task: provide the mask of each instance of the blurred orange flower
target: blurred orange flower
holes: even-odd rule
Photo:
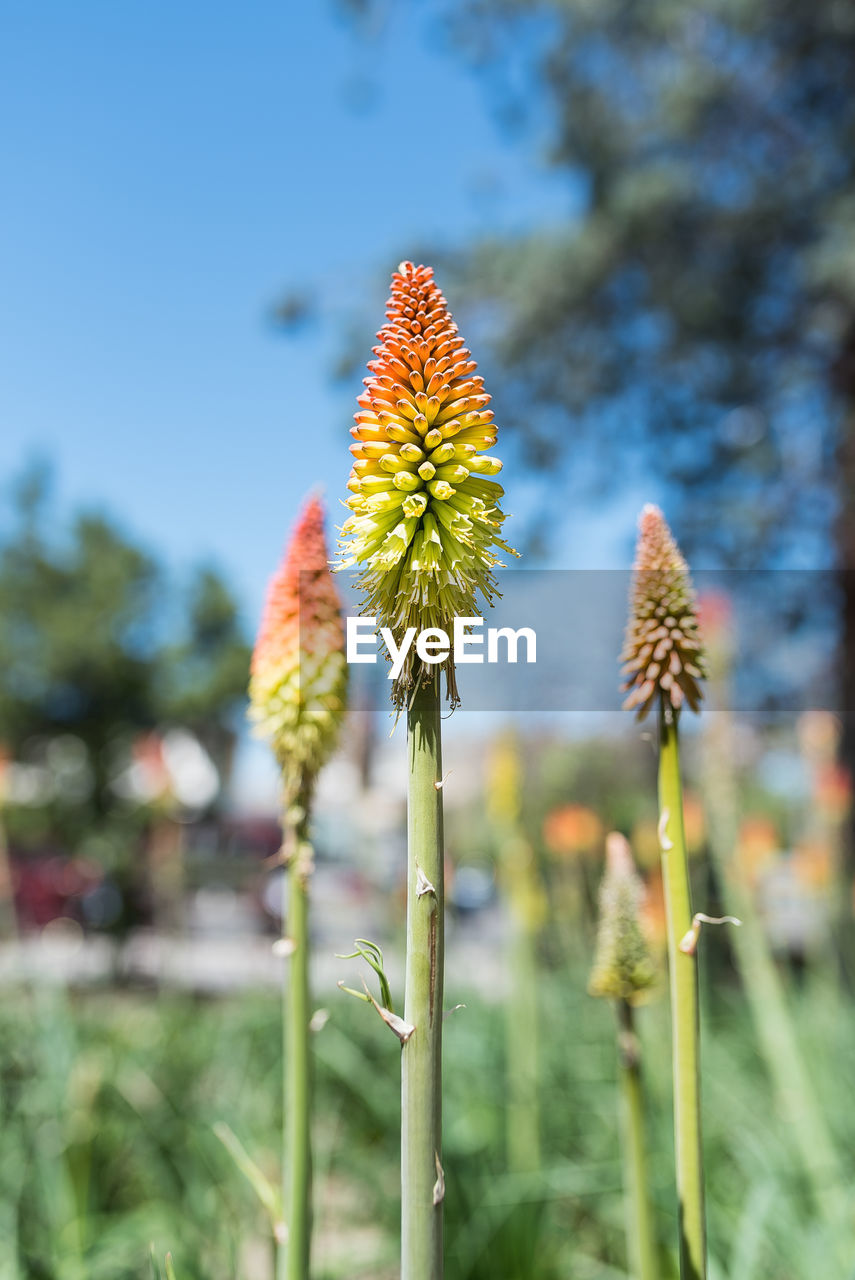
[[[780,851],[780,840],[776,825],[769,816],[761,814],[755,814],[746,816],[740,826],[735,861],[735,870],[747,883],[754,884],[762,873],[776,858]]]
[[[807,760],[815,764],[827,763],[833,760],[836,756],[841,730],[840,722],[833,713],[819,709],[804,712],[799,718],[797,724],[797,735],[801,751]]]
[[[554,809],[546,818],[543,825],[543,839],[550,852],[559,857],[570,857],[593,853],[600,847],[603,837],[603,824],[595,812],[584,806],[573,804]]]
[[[814,797],[817,808],[825,819],[832,822],[841,822],[850,811],[852,799],[851,779],[847,769],[835,763],[829,763],[817,769],[815,781]]]
[[[828,842],[820,838],[802,840],[792,855],[791,863],[794,875],[799,884],[810,890],[825,890],[831,885],[834,868],[834,854]]]
[[[658,948],[664,948],[667,941],[667,925],[664,888],[661,866],[657,865],[646,878],[644,896],[642,900],[640,913],[643,928],[650,941]]]
[[[684,828],[687,850],[690,856],[696,855],[703,849],[706,833],[706,827],[704,809],[700,799],[695,793],[687,792],[684,796]]]

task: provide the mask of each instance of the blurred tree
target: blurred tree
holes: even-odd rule
[[[159,660],[159,709],[162,720],[183,725],[193,732],[211,756],[224,780],[229,775],[236,738],[234,712],[247,693],[249,650],[243,632],[236,603],[226,584],[214,568],[206,566],[199,569],[191,581],[185,606],[184,636],[178,643],[164,648]]]
[[[17,523],[0,548],[0,662],[4,674],[0,689],[0,734],[14,757],[31,741],[69,734],[85,745],[94,783],[91,794],[98,810],[106,805],[110,768],[110,749],[119,735],[153,723],[152,678],[157,662],[156,617],[162,585],[157,567],[146,554],[126,541],[103,517],[87,514],[76,517],[66,539],[48,538],[49,514],[47,476],[29,473],[16,494]]]
[[[160,566],[104,516],[83,513],[62,530],[51,508],[48,475],[42,470],[28,472],[15,490],[11,521],[0,537],[0,739],[11,758],[30,768],[31,785],[42,795],[31,797],[15,828],[37,846],[58,840],[63,848],[103,859],[117,858],[115,842],[129,843],[127,820],[120,821],[116,780],[147,732],[177,726],[192,732],[209,752],[225,782],[248,676],[248,649],[241,634],[236,607],[228,589],[213,568],[200,569],[186,594],[172,586]],[[134,821],[145,827],[142,810]]]
[[[855,765],[855,95],[855,7],[832,0],[709,0],[699,3],[563,0],[469,0],[448,19],[460,46],[483,68],[510,119],[547,121],[550,163],[565,175],[574,212],[565,226],[512,240],[478,245],[461,259],[463,281],[478,300],[496,303],[495,348],[506,378],[496,404],[505,422],[516,423],[532,464],[553,466],[559,455],[570,454],[575,473],[613,487],[637,468],[658,477],[682,540],[696,563],[741,567],[837,567],[842,645],[839,665],[846,760]]]
[[[453,33],[489,76],[509,117],[547,119],[550,163],[566,175],[571,215],[565,226],[477,246],[463,256],[464,280],[477,298],[496,302],[495,347],[507,376],[502,418],[518,424],[533,464],[553,466],[557,454],[570,451],[612,487],[638,463],[660,475],[683,540],[711,562],[740,567],[825,564],[835,502],[853,488],[836,482],[853,467],[847,414],[855,404],[855,105],[850,89],[855,61],[855,11],[835,0],[717,0],[685,6],[659,0],[641,6],[622,0],[593,5],[586,0],[506,0],[500,5],[470,0],[451,19]],[[851,513],[841,501],[837,529],[841,559],[855,564],[855,498]]]
[[[697,565],[831,567],[833,533],[842,565],[855,565],[855,100],[849,89],[855,62],[855,9],[837,0],[708,0],[698,3],[567,0],[436,0],[454,49],[480,69],[502,120],[539,143],[547,134],[546,163],[566,182],[568,217],[564,223],[466,246],[445,265],[457,267],[453,303],[482,320],[502,376],[490,382],[500,424],[516,429],[531,466],[550,471],[566,456],[570,486],[615,489],[642,476],[661,486],[688,555]],[[368,36],[388,11],[385,0],[338,0],[338,7]],[[548,502],[537,512],[544,528],[556,528]],[[568,494],[553,486],[555,505],[566,511]]]

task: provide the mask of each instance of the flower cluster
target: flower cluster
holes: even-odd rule
[[[282,770],[287,789],[309,786],[335,746],[345,707],[348,674],[339,594],[331,574],[324,532],[324,513],[319,499],[311,498],[301,514],[282,563],[271,582],[252,661],[250,685],[250,716],[259,734],[270,741]]]
[[[341,568],[358,567],[367,611],[400,640],[407,628],[451,630],[453,618],[477,615],[476,592],[489,603],[497,591],[492,569],[500,564],[495,548],[516,554],[498,535],[504,518],[498,502],[504,491],[494,479],[503,464],[489,453],[497,438],[489,398],[429,267],[403,262],[393,276],[386,323],[380,331],[352,431],[354,461],[348,485],[351,515],[344,523]],[[434,668],[421,669],[420,659],[411,656],[393,691],[399,706],[417,678],[429,678]],[[452,661],[445,664],[450,698],[457,702]]]
[[[656,971],[640,922],[643,887],[635,868],[629,844],[621,834],[612,831],[606,839],[606,868],[601,886],[599,904],[600,912],[595,960],[589,983],[589,993],[595,996],[636,1002],[656,980]]]
[[[678,711],[685,701],[696,711],[703,696],[699,682],[706,675],[705,658],[699,633],[695,597],[686,563],[659,508],[648,504],[641,513],[630,606],[630,613],[621,660],[625,679],[624,690],[629,694],[624,703],[624,709],[637,708],[637,718],[643,719],[658,697]]]

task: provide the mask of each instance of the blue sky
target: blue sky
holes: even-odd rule
[[[158,0],[1,0],[0,91],[5,232],[1,263],[0,485],[38,453],[54,462],[61,503],[102,505],[176,567],[211,556],[227,571],[251,624],[301,495],[320,482],[334,508],[345,487],[352,401],[360,386],[332,386],[328,372],[336,350],[336,321],[371,304],[377,320],[365,334],[366,356],[381,318],[389,271],[416,245],[458,243],[478,233],[560,219],[571,209],[568,189],[541,168],[535,139],[508,141],[493,118],[481,84],[440,44],[433,5],[402,5],[373,38],[360,42],[327,3],[298,6],[260,0],[251,5]],[[269,321],[270,306],[289,288],[319,290],[322,320],[288,340]]]

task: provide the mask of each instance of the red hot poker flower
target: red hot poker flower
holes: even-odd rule
[[[685,701],[696,711],[702,698],[700,681],[706,674],[704,654],[698,628],[696,604],[688,567],[659,508],[649,503],[641,512],[628,624],[621,659],[628,696],[623,704],[626,709],[637,708],[638,719],[644,718],[658,696],[678,711]]]
[[[250,686],[250,715],[260,736],[268,737],[288,782],[311,781],[334,748],[345,707],[347,679],[340,597],[329,566],[322,504],[314,496],[305,504],[280,567],[271,581],[252,660]]]
[[[489,453],[497,439],[489,397],[430,268],[404,261],[393,275],[386,323],[380,331],[351,433],[355,438],[348,505],[353,513],[343,527],[343,567],[360,566],[366,609],[399,638],[407,628],[451,630],[453,617],[477,616],[476,592],[489,602],[495,591],[494,568],[500,564],[496,548],[515,554],[498,535],[505,517],[498,504],[504,490],[493,480],[503,464]],[[394,692],[400,704],[417,673],[411,658]],[[453,667],[447,666],[450,694],[455,701]]]

